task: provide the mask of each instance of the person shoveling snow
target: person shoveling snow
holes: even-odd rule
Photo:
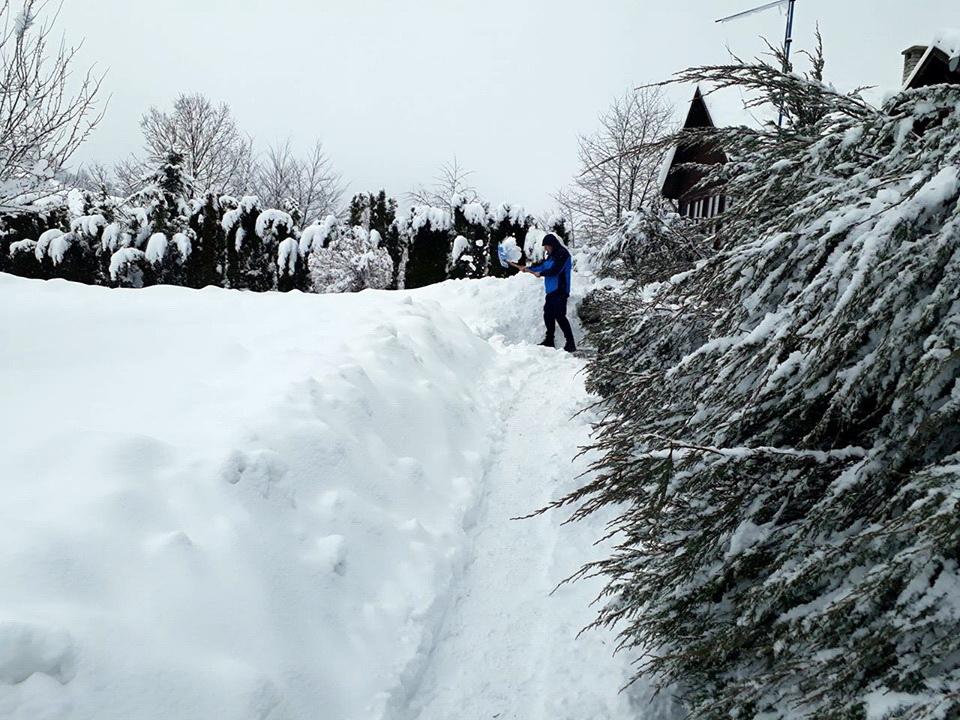
[[[546,331],[545,339],[539,344],[548,347],[555,347],[555,327],[558,323],[565,338],[564,350],[571,353],[577,351],[571,327],[566,315],[566,308],[571,286],[572,259],[568,250],[553,233],[549,233],[543,238],[542,245],[546,256],[543,261],[528,267],[519,264],[505,257],[509,252],[509,247],[498,250],[501,260],[523,272],[527,272],[544,279],[544,286],[546,295],[543,314]]]

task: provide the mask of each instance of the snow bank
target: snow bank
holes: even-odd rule
[[[377,718],[433,643],[453,585],[464,563],[464,541],[477,509],[479,483],[500,426],[480,379],[492,364],[493,349],[427,293],[366,292],[348,296],[265,294],[158,287],[133,292],[0,276],[0,392],[5,410],[0,421],[0,717],[21,720],[65,717],[103,720]],[[471,285],[487,303],[494,289],[485,283],[450,283],[432,290],[433,296],[461,309],[471,306]],[[531,277],[508,285],[531,317],[538,318],[539,289]]]
[[[501,279],[489,277],[477,280],[452,280],[407,292],[416,299],[428,299],[442,304],[445,310],[456,315],[481,337],[488,339],[499,338],[510,344],[530,342],[539,343],[544,334],[542,311],[544,300],[543,280],[528,274],[519,274],[510,278]],[[577,338],[584,336],[577,317],[577,305],[597,281],[592,276],[575,271],[572,280],[572,294],[567,307],[567,313]]]

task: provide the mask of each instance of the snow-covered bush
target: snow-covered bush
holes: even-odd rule
[[[28,278],[39,279],[41,275],[41,267],[35,252],[37,241],[26,239],[11,243],[8,248],[8,255],[9,263],[7,268],[12,274]]]
[[[547,232],[539,227],[530,227],[524,237],[523,246],[523,255],[528,263],[533,263],[540,262],[544,257],[542,242],[545,237]]]
[[[402,271],[404,262],[406,245],[396,222],[397,202],[394,198],[388,198],[385,192],[382,188],[378,193],[363,193],[355,195],[351,203],[349,213],[349,226],[361,226],[370,231],[376,231],[382,239],[383,246],[390,255],[393,265],[392,278],[390,288],[394,290],[403,285]]]
[[[618,230],[599,248],[594,257],[595,268],[604,276],[630,279],[644,284],[665,280],[676,274],[690,269],[696,262],[713,254],[713,248],[701,226],[674,213],[661,213],[657,211],[639,210],[626,214]]]
[[[191,259],[187,266],[187,285],[196,288],[211,286],[220,286],[224,284],[226,261],[226,234],[221,223],[224,212],[236,207],[236,200],[229,196],[219,196],[209,191],[202,198],[196,199],[191,203],[189,226],[193,233]]]
[[[943,85],[904,92],[880,109],[771,67],[735,66],[691,72],[691,78],[741,84],[789,107],[804,107],[808,120],[777,128],[720,130],[708,133],[734,160],[714,172],[737,202],[725,217],[719,254],[666,283],[628,290],[609,301],[589,382],[607,393],[609,414],[597,427],[598,473],[590,483],[558,504],[576,506],[577,518],[611,505],[619,509],[617,553],[585,570],[610,578],[597,624],[619,626],[623,645],[645,653],[643,670],[674,686],[696,718],[946,718],[960,715],[960,243],[960,87]]]
[[[362,227],[349,228],[327,222],[323,240],[319,241],[316,235],[307,261],[311,290],[322,293],[355,292],[368,288],[385,289],[392,283],[393,263],[387,250],[379,244],[379,233],[375,231],[368,232]]]
[[[150,268],[150,264],[144,252],[136,248],[130,247],[124,247],[113,253],[109,267],[109,273],[115,286],[127,288],[144,288],[145,277]]]
[[[172,238],[168,238],[164,233],[154,233],[148,241],[144,252],[145,258],[150,266],[150,271],[147,275],[147,284],[160,284],[185,285],[186,275],[185,268],[192,253],[192,231],[188,230],[184,233],[176,233]]]
[[[271,221],[258,228],[258,221],[262,211],[259,198],[255,196],[246,196],[241,199],[237,208],[226,212],[223,216],[222,225],[226,235],[227,263],[227,283],[230,288],[266,291],[276,288],[277,272],[276,262],[278,241],[274,231],[274,225]],[[263,230],[266,235],[265,239],[259,235],[258,229]]]
[[[77,282],[94,283],[96,279],[96,264],[88,245],[74,232],[65,233],[58,229],[53,229],[42,233],[34,248],[35,256],[40,265],[42,278],[60,278]]]
[[[408,214],[398,220],[398,226],[408,245],[408,254],[405,272],[405,288],[417,288],[443,281],[447,278],[447,267],[452,248],[452,238],[453,219],[447,211],[441,208],[423,205],[417,205],[412,208]]]
[[[487,208],[479,202],[464,202],[456,197],[453,206],[453,230],[455,237],[448,266],[448,277],[453,279],[478,278],[485,276],[487,270],[489,233],[488,214]]]

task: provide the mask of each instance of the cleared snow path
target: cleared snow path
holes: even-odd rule
[[[591,621],[598,581],[553,587],[606,549],[591,543],[604,532],[603,517],[564,527],[562,513],[515,521],[576,487],[589,459],[569,460],[588,439],[590,417],[574,415],[589,404],[578,359],[527,344],[539,337],[542,290],[532,277],[443,283],[421,291],[325,296],[156,287],[132,292],[0,276],[0,628],[0,717],[12,720],[564,720],[659,720],[668,715],[644,701],[645,687],[619,693],[629,674],[628,657],[613,657],[610,632],[576,633]]]
[[[585,561],[596,558],[601,550],[591,545],[599,528],[580,525],[560,527],[564,516],[554,513],[519,521],[510,518],[530,513],[572,488],[588,459],[570,462],[576,448],[588,442],[589,417],[573,415],[590,403],[582,381],[582,360],[528,345],[506,346],[494,339],[500,367],[494,378],[510,378],[509,384],[490,390],[505,397],[503,434],[488,473],[465,569],[421,673],[399,693],[393,718],[397,720],[496,719],[636,719],[640,713],[630,707],[629,695],[618,693],[626,680],[625,659],[612,657],[612,636],[602,631],[575,636],[591,619],[593,611],[588,607],[600,588],[596,581],[564,585],[551,595],[557,583],[574,572]]]

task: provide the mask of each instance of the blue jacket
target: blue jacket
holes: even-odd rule
[[[558,246],[547,259],[528,268],[531,272],[537,272],[543,277],[546,295],[551,295],[555,293],[565,298],[570,296],[572,269],[572,258],[566,248]]]

